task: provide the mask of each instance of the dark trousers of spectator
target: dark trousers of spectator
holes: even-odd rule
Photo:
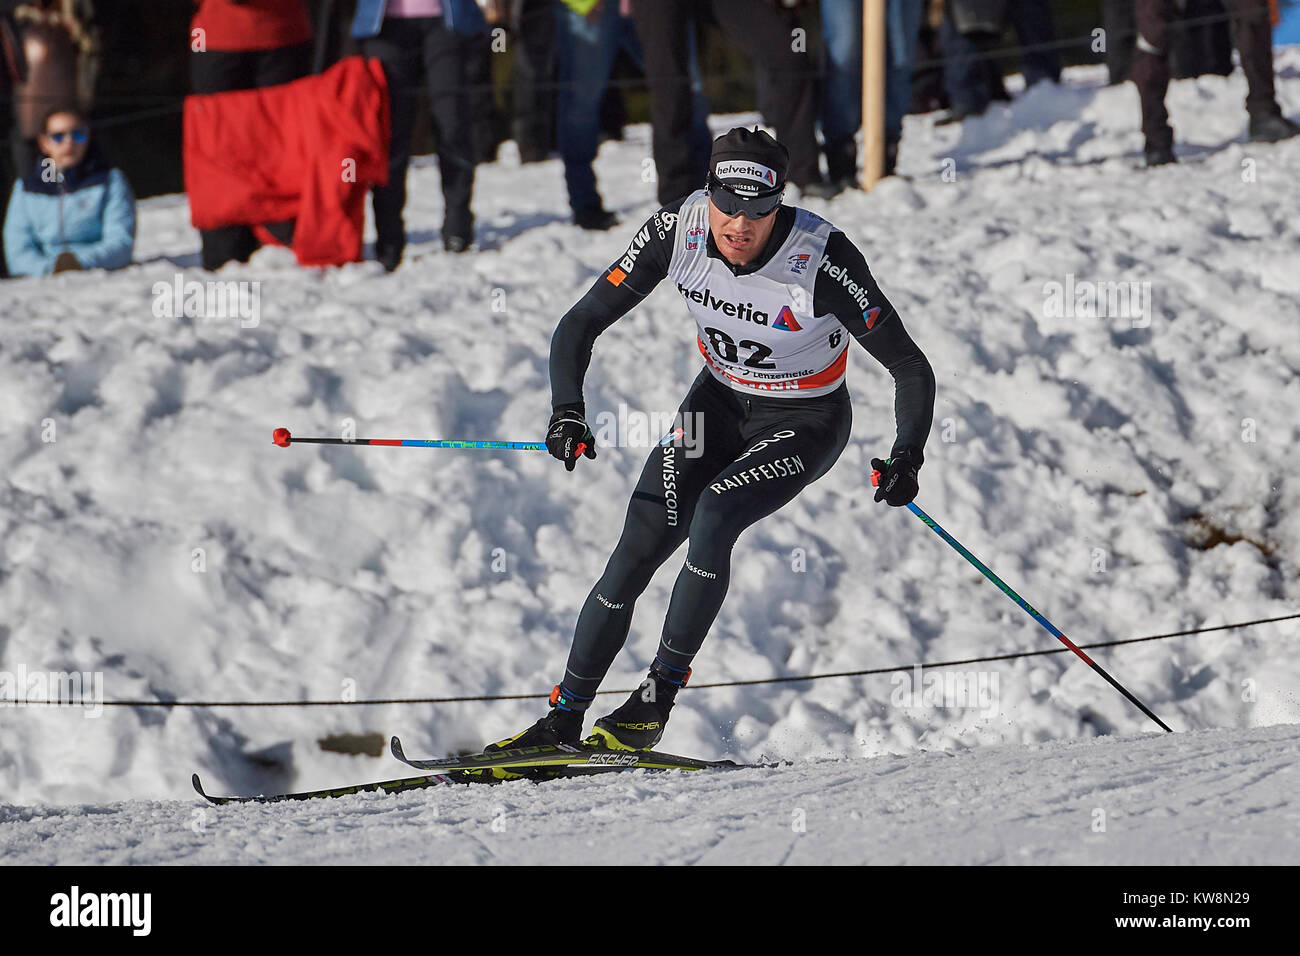
[[[1210,74],[1228,76],[1233,72],[1232,45],[1232,33],[1228,22],[1222,18],[1225,13],[1225,6],[1222,0],[1185,0],[1177,19],[1170,24],[1169,70],[1172,79],[1190,78]]]
[[[1174,10],[1174,19],[1168,23],[1166,37],[1170,78],[1178,79],[1211,74],[1227,76],[1233,71],[1231,29],[1226,21],[1209,19],[1222,14],[1224,9],[1220,0],[1188,0],[1183,8]],[[1107,36],[1105,56],[1109,83],[1113,85],[1129,80],[1135,46],[1136,30],[1136,16],[1134,0],[1104,0],[1102,24]]]
[[[11,106],[13,100],[8,98],[11,94],[6,85],[0,88],[0,137],[3,141],[0,145],[0,221],[2,221],[16,181],[21,179],[36,163],[40,153],[35,141],[24,138],[16,123]],[[3,252],[3,239],[0,235],[0,278],[8,276],[7,265]],[[0,69],[4,68],[4,58],[0,55]]]
[[[503,136],[504,121],[497,104],[492,77],[492,61],[493,55],[491,34],[460,37],[466,47],[466,74],[465,81],[470,99],[470,112],[472,129],[473,157],[476,164],[490,163],[495,161]]]
[[[557,63],[555,8],[561,6],[553,0],[524,0],[515,21],[512,69],[513,118],[512,131],[519,149],[521,163],[544,161],[556,147],[557,97],[556,87]]]
[[[788,178],[798,186],[820,181],[815,133],[816,109],[813,61],[808,53],[793,50],[792,32],[798,23],[792,10],[772,4],[750,0],[634,0],[633,11],[644,54],[651,107],[654,158],[658,180],[658,200],[664,205],[705,185],[711,144],[696,143],[691,135],[694,104],[691,75],[692,45],[690,40],[695,9],[707,7],[727,36],[755,62],[758,73],[758,105],[765,121],[773,126],[790,155]]]
[[[1138,38],[1131,73],[1140,97],[1143,131],[1148,149],[1170,147],[1173,136],[1164,102],[1170,75],[1168,59],[1169,24],[1175,13],[1174,0],[1137,0],[1136,11]],[[1232,4],[1236,42],[1248,86],[1246,106],[1251,117],[1264,117],[1280,112],[1275,99],[1272,48],[1272,31],[1268,0],[1228,0]]]
[[[389,87],[392,134],[389,157],[389,183],[372,191],[377,233],[377,250],[405,245],[403,211],[406,199],[406,177],[421,80],[427,83],[445,208],[443,227],[444,240],[450,235],[473,239],[473,219],[470,207],[474,175],[470,98],[464,84],[467,47],[464,38],[447,29],[441,17],[429,18],[385,18],[379,35],[362,41],[363,54],[381,59]]]
[[[11,160],[9,147],[12,141],[11,137],[17,134],[13,126],[12,111],[8,108],[10,100],[4,98],[8,92],[0,87],[0,138],[5,139],[0,145],[4,147],[0,152],[0,203],[4,203],[3,209],[7,207],[15,182],[23,174]],[[3,237],[0,233],[0,278],[8,277],[6,262],[3,252]],[[0,59],[0,69],[5,65]]]
[[[1109,84],[1114,85],[1124,82],[1129,78],[1135,44],[1135,5],[1133,0],[1103,0],[1102,13],[1102,24],[1106,38],[1105,60],[1107,67]]]
[[[945,85],[953,111],[958,116],[982,114],[993,99],[1008,99],[999,68],[990,54],[996,49],[1000,36],[991,32],[975,32],[963,34],[957,29],[954,17],[950,10],[945,16],[940,33],[940,41],[947,63],[945,67]],[[1015,30],[1019,45],[1028,48],[1020,56],[1022,73],[1027,88],[1044,80],[1059,82],[1061,71],[1059,52],[1046,47],[1056,39],[1054,25],[1048,0],[1010,0],[1006,12]]]
[[[911,96],[908,112],[922,114],[939,110],[947,110],[950,104],[944,84],[944,66],[942,61],[943,53],[940,44],[939,26],[932,26],[928,19],[923,19],[919,29],[916,56],[917,65],[913,69]]]
[[[1020,60],[1026,88],[1044,80],[1060,82],[1061,66],[1059,51],[1048,46],[1057,39],[1049,0],[1010,0],[1009,9],[1010,18],[1020,46],[1029,48],[1021,53]]]
[[[263,51],[217,51],[193,52],[190,56],[191,91],[195,94],[207,94],[265,87],[289,82],[307,75],[311,60],[311,43]],[[237,225],[201,231],[203,269],[214,270],[233,260],[246,263],[259,244],[250,226]],[[266,225],[280,241],[291,244],[293,221]]]
[[[948,14],[944,17],[940,30],[940,44],[945,61],[944,70],[944,84],[952,113],[957,118],[979,115],[986,111],[992,99],[1006,97],[1001,77],[994,61],[989,55],[999,39],[995,34],[982,32],[960,33],[952,16]]]
[[[2,161],[12,164],[14,178],[20,179],[35,166],[42,156],[37,140],[24,137],[18,126],[11,121],[9,128],[11,132],[6,143],[7,149]],[[5,192],[4,201],[8,202],[8,192]]]

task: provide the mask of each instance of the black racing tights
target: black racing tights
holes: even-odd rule
[[[659,567],[689,537],[686,559],[674,585],[657,656],[664,666],[684,676],[721,607],[728,585],[732,548],[743,530],[785,505],[832,467],[845,447],[851,428],[851,407],[846,387],[817,398],[748,397],[718,382],[705,369],[695,381],[678,411],[690,440],[694,427],[695,448],[687,448],[682,440],[657,446],[649,457],[630,501],[621,538],[581,611],[562,683],[563,695],[579,707],[590,702],[627,637],[635,603]]]

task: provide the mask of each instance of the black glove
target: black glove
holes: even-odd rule
[[[582,406],[560,406],[554,412],[549,422],[546,443],[547,449],[552,456],[564,462],[567,471],[573,471],[578,458],[583,455],[591,459],[596,459],[595,440],[585,420]]]
[[[877,489],[874,499],[877,503],[883,500],[889,505],[895,507],[902,507],[913,501],[919,490],[917,475],[920,462],[914,462],[914,455],[909,451],[905,450],[887,460],[875,458],[871,459],[872,475],[872,483]]]

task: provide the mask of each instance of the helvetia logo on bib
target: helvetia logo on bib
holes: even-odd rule
[[[790,307],[787,305],[782,307],[777,320],[773,323],[772,328],[776,330],[789,331],[797,332],[802,330],[793,313]]]
[[[769,313],[756,309],[754,302],[733,302],[716,298],[712,294],[711,289],[695,290],[689,289],[679,282],[676,287],[682,296],[702,305],[716,313],[764,326],[769,326]]]

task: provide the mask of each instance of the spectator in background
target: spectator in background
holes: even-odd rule
[[[492,72],[494,56],[493,46],[494,38],[484,26],[484,30],[476,34],[460,36],[466,47],[466,76],[464,81],[470,98],[472,156],[476,165],[495,162],[501,144],[507,139],[505,118],[498,106]],[[484,0],[480,5],[484,7],[486,25],[504,28],[508,18],[503,0]]]
[[[91,106],[98,65],[98,35],[93,23],[89,0],[28,0],[12,6],[15,51],[24,64],[22,75],[13,82],[13,100],[18,130],[12,144],[15,170],[25,170],[37,160],[39,153],[36,142],[42,122],[52,107],[69,102]]]
[[[1187,0],[1173,9],[1167,32],[1169,71],[1172,79],[1181,79],[1210,74],[1229,76],[1233,70],[1231,29],[1222,0]],[[1103,0],[1102,25],[1107,37],[1105,56],[1109,84],[1116,85],[1129,80],[1136,39],[1136,13],[1134,0]]]
[[[444,201],[443,242],[445,250],[459,254],[469,249],[474,234],[471,202],[474,177],[473,135],[469,93],[464,84],[469,48],[462,38],[486,31],[486,19],[474,0],[359,0],[351,32],[365,55],[381,60],[389,88],[392,131],[389,153],[389,182],[372,190],[377,233],[376,257],[388,272],[400,263],[406,240],[403,213],[406,200],[406,177],[417,104],[416,88],[423,81],[428,87]]]
[[[12,13],[20,0],[0,0],[0,196],[8,196],[16,179],[25,169],[27,164],[20,165],[14,162],[13,152],[10,148],[20,136],[16,123],[14,107],[14,90],[25,80],[27,73],[26,66]],[[3,254],[3,243],[0,241],[0,277],[7,275]]]
[[[641,55],[634,23],[622,8],[621,0],[562,0],[555,8],[558,62],[557,143],[564,163],[566,184],[575,225],[588,230],[607,230],[618,223],[617,217],[603,207],[592,166],[597,153],[600,135],[600,108],[615,60],[621,49],[628,49],[639,62]]]
[[[1017,44],[1023,48],[1019,57],[1026,89],[1046,80],[1059,84],[1062,69],[1059,51],[1053,46],[1057,38],[1049,0],[1009,0],[1010,19],[1017,38]]]
[[[558,145],[564,163],[567,188],[575,224],[587,230],[606,230],[619,223],[616,216],[603,208],[592,167],[600,142],[603,106],[608,100],[610,74],[621,51],[627,53],[637,65],[645,62],[630,11],[630,0],[565,0],[556,6],[556,45],[559,56]],[[707,138],[707,103],[692,83],[693,105],[692,134]]]
[[[1051,46],[1056,36],[1048,0],[949,0],[947,15],[941,28],[941,43],[946,59],[945,80],[951,111],[942,122],[955,122],[984,113],[993,100],[1009,100],[994,53],[1009,18],[1022,48],[1020,59],[1026,89],[1044,80],[1059,82],[1061,70],[1059,54]]]
[[[85,114],[76,107],[61,107],[48,112],[36,143],[45,157],[14,185],[4,224],[4,245],[8,269],[12,276],[40,276],[64,271],[95,268],[116,269],[130,264],[135,234],[135,202],[133,192],[121,170],[110,169],[90,140]]]
[[[944,64],[940,41],[940,34],[945,17],[945,0],[924,0],[924,13],[918,35],[916,58],[912,72],[912,99],[909,112],[923,114],[948,109],[949,102],[944,83]]]
[[[694,125],[696,103],[692,88],[693,52],[691,39],[697,13],[710,12],[728,37],[755,62],[758,75],[758,108],[790,153],[788,177],[804,194],[826,196],[836,191],[821,180],[815,132],[814,66],[805,52],[795,50],[794,31],[799,25],[793,9],[770,0],[633,0],[633,10],[644,55],[650,97],[654,158],[658,180],[658,201],[664,206],[699,189],[706,180],[712,144],[705,130],[703,137]]]
[[[555,85],[557,70],[556,32],[557,24],[557,0],[513,0],[509,20],[513,35],[512,76],[512,133],[517,144],[521,163],[541,162],[547,159],[556,148],[557,91]]]
[[[856,134],[862,123],[862,67],[863,5],[861,0],[821,0],[822,31],[827,57],[825,88],[821,108],[822,133],[831,187],[838,191],[857,184],[857,159]],[[903,119],[911,103],[913,66],[921,23],[925,10],[924,0],[886,0],[885,176],[895,172]]]
[[[937,125],[962,121],[969,117],[982,115],[994,99],[1009,99],[992,55],[1005,23],[1006,9],[1004,0],[947,0],[944,19],[940,31],[940,43],[945,61],[944,80],[950,106],[949,114],[937,121]]]
[[[286,83],[307,75],[310,69],[312,28],[304,0],[196,0],[197,7],[191,22],[190,55],[191,92],[198,95],[264,87]],[[203,268],[214,271],[233,259],[245,263],[260,245],[250,226],[236,225],[201,231]],[[266,224],[270,233],[287,245],[292,244],[293,222]]]
[[[1176,162],[1172,147],[1173,135],[1164,101],[1169,79],[1168,48],[1168,27],[1172,14],[1172,0],[1137,0],[1138,37],[1131,72],[1140,97],[1146,163],[1148,167]],[[1249,119],[1249,137],[1253,142],[1274,142],[1297,135],[1300,127],[1282,115],[1274,91],[1271,20],[1268,0],[1232,0],[1236,43],[1248,84],[1246,103]]]

